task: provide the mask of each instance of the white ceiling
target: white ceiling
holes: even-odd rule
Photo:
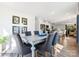
[[[31,14],[37,16],[42,17],[49,21],[50,22],[54,23],[53,22],[63,21],[65,19],[72,18],[70,17],[75,17],[76,13],[77,15],[77,10],[78,6],[76,5],[79,3],[75,2],[13,2],[15,3],[12,2],[8,3],[10,2],[6,3],[0,3],[0,6],[3,6],[1,7],[6,6],[6,8],[9,7],[13,9],[14,10],[18,10],[16,11],[28,14]]]

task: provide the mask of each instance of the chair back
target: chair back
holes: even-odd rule
[[[56,36],[56,32],[51,33],[49,34],[50,36],[47,42],[47,44],[50,48],[52,45],[52,43]]]
[[[53,41],[55,41],[57,34],[57,32],[54,32],[49,34],[45,44],[45,47],[44,48],[50,51],[50,50],[52,46]]]
[[[36,35],[39,35],[39,31],[34,31],[35,36]]]
[[[26,32],[25,33],[26,36],[31,36],[31,34],[32,36],[31,31],[28,31]]]
[[[52,44],[53,46],[57,44],[55,43],[58,43],[60,38],[58,33],[56,31],[56,33],[53,39]]]
[[[13,35],[15,39],[17,46],[16,44],[18,51],[17,49],[18,53],[18,54],[22,54],[22,49],[23,43],[21,38],[19,34],[14,34],[16,35]]]

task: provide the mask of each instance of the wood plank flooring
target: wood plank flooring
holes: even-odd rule
[[[64,49],[56,56],[59,57],[79,57],[79,47],[78,47],[76,42],[76,38],[72,37],[67,37],[64,39],[60,39],[60,45],[61,43],[64,47]]]

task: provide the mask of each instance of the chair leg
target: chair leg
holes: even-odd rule
[[[52,56],[54,56],[55,50],[54,52],[54,47],[52,47],[52,51],[50,52],[52,52]]]
[[[23,57],[23,55],[22,54],[18,54],[18,57]]]
[[[45,57],[49,56],[48,55],[48,52],[46,50],[45,52]]]
[[[57,51],[55,51],[55,56],[57,56]]]
[[[57,56],[57,49],[58,48],[54,47],[54,56]]]
[[[38,53],[39,52],[39,54],[42,54],[43,56],[42,52],[37,51],[35,51],[35,56],[38,57]],[[46,58],[48,56],[48,52],[46,50],[44,54],[45,56]]]
[[[53,46],[52,49],[52,56],[55,56],[56,50],[55,51],[55,46]]]
[[[37,53],[38,51],[37,49],[35,52],[35,57],[39,57],[38,56],[37,54],[39,53]]]

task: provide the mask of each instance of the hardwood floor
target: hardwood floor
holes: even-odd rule
[[[78,47],[76,42],[76,38],[72,37],[65,37],[64,39],[60,39],[60,45],[61,43],[64,47],[64,49],[56,56],[59,57],[79,57],[79,47]]]
[[[63,49],[59,52],[61,53],[57,53],[54,57],[79,57],[79,46],[77,46],[76,39],[76,38],[69,36],[71,37],[66,37],[62,39],[60,39],[60,43],[63,47]],[[48,57],[49,57],[49,56],[48,55]]]

